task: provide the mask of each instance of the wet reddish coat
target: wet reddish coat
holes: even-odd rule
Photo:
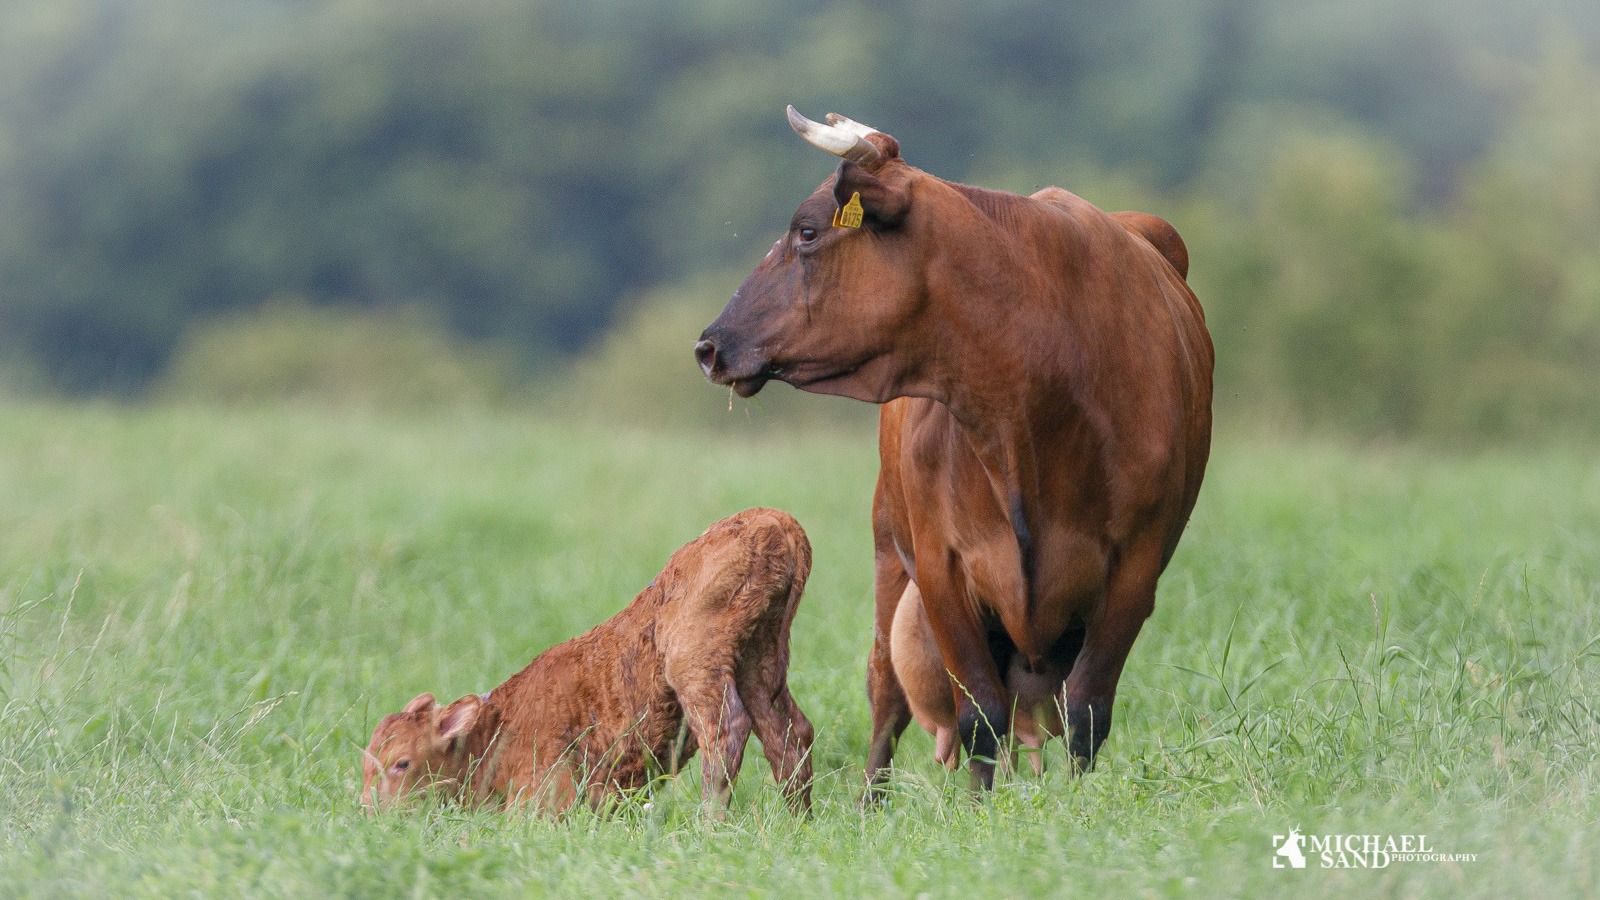
[[[616,791],[643,787],[655,771],[671,771],[701,750],[705,798],[716,806],[725,804],[752,729],[786,794],[797,808],[809,805],[811,726],[787,689],[790,629],[811,565],[811,548],[798,523],[785,512],[755,508],[717,522],[699,538],[675,552],[659,576],[622,611],[585,634],[549,649],[496,689],[439,707],[429,693],[381,721],[363,758],[363,800],[374,806],[435,786],[476,801],[564,810],[582,793],[593,804]]]

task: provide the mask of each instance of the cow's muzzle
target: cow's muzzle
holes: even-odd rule
[[[706,377],[713,380],[714,367],[717,360],[717,349],[715,343],[711,340],[703,338],[696,343],[694,350],[697,361]]]
[[[720,352],[713,337],[703,336],[695,345],[695,356],[706,378],[713,383],[730,386],[740,396],[746,398],[753,396],[777,373],[771,362],[745,367],[728,364],[726,356]]]

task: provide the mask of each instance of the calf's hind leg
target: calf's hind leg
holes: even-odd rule
[[[814,736],[813,727],[789,692],[785,683],[780,682],[776,691],[759,684],[746,684],[740,695],[745,698],[755,735],[761,742],[765,756],[792,809],[798,812],[809,809],[811,784],[813,775],[810,754]]]
[[[677,683],[669,677],[702,755],[703,802],[712,814],[720,816],[726,808],[742,763],[745,747],[752,729],[752,721],[730,671],[721,668],[718,673]]]

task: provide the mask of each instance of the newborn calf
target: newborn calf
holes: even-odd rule
[[[936,642],[916,582],[908,583],[896,608],[890,635],[891,666],[906,695],[913,717],[919,725],[935,737],[935,758],[952,771],[959,765],[960,745],[957,734],[956,691],[960,690],[948,673]],[[1068,669],[1050,662],[1041,673],[1028,672],[1019,654],[1014,654],[1005,674],[1005,686],[1012,699],[1012,740],[1032,750],[1029,761],[1036,776],[1044,771],[1043,746],[1047,739],[1060,736],[1064,731],[1061,714],[1062,692]]]
[[[790,628],[812,563],[810,543],[792,515],[758,507],[722,520],[672,555],[665,568],[625,609],[587,633],[547,650],[498,688],[441,706],[427,693],[380,721],[363,756],[363,801],[374,808],[431,788],[472,801],[565,810],[582,794],[592,806],[614,792],[645,786],[656,771],[674,772],[698,750],[702,752],[703,796],[714,811],[725,807],[753,729],[792,808],[809,807],[813,729],[787,688]]]

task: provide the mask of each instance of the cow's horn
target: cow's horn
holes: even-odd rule
[[[864,166],[870,166],[882,160],[882,153],[875,144],[866,139],[866,134],[873,131],[857,132],[855,127],[866,128],[850,121],[850,127],[827,125],[810,120],[799,113],[791,104],[787,108],[788,120],[793,130],[809,143],[832,154]]]
[[[878,129],[855,121],[835,113],[829,112],[826,117],[828,124],[847,131],[862,137],[879,133]]]

